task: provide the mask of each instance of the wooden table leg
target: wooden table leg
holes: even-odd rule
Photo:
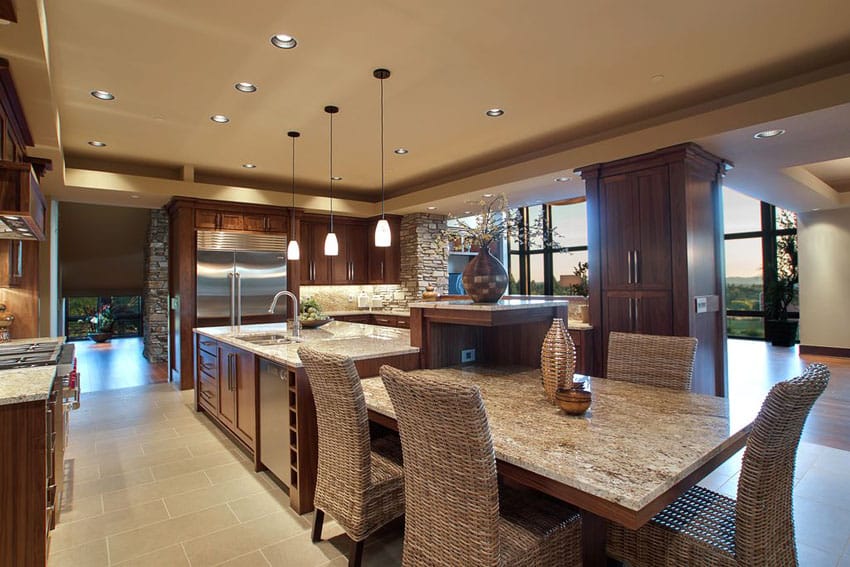
[[[592,513],[582,510],[581,512],[582,528],[582,549],[583,563],[584,567],[605,567],[607,564],[606,547],[607,535],[607,524],[605,519]]]

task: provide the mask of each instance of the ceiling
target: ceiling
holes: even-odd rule
[[[291,167],[289,130],[299,130],[296,179],[299,207],[326,209],[329,172],[328,103],[341,107],[334,119],[334,174],[344,178],[335,184],[341,213],[374,214],[380,195],[380,87],[372,69],[384,66],[393,72],[384,82],[387,210],[402,213],[428,210],[461,214],[485,192],[506,192],[515,205],[560,199],[584,193],[574,168],[692,140],[736,164],[726,182],[735,188],[795,210],[849,205],[850,153],[850,3],[833,0],[760,0],[699,3],[663,0],[648,3],[553,1],[526,3],[505,1],[359,2],[255,0],[237,10],[229,0],[78,0],[74,2],[18,0],[18,23],[0,27],[0,56],[8,56],[36,144],[33,154],[53,158],[60,165],[44,186],[57,199],[157,207],[173,194],[288,205]],[[268,40],[275,33],[291,34],[299,43],[293,50],[276,49]],[[788,133],[772,140],[753,140],[753,133],[768,127],[782,127]],[[116,100],[101,101],[88,94],[96,88],[113,92]],[[257,84],[256,93],[241,93],[233,87],[240,80]],[[211,122],[212,114],[228,115],[227,125]],[[504,116],[487,117],[486,109],[504,108]],[[107,142],[103,149],[88,145],[92,139]],[[396,147],[408,148],[407,156],[393,154]]]

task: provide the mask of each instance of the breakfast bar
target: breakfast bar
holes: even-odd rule
[[[612,520],[634,530],[744,446],[751,427],[751,417],[730,416],[728,399],[599,378],[582,377],[593,394],[592,406],[584,416],[567,416],[544,398],[539,369],[471,365],[416,372],[439,381],[479,386],[489,418],[499,473],[504,477],[536,489],[576,506],[582,511],[586,566],[605,559],[605,520]],[[395,427],[395,413],[381,378],[368,378],[361,381],[371,420],[389,427]]]

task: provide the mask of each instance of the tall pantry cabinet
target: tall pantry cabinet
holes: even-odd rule
[[[586,185],[588,222],[590,308],[597,346],[595,372],[604,373],[609,332],[616,331],[661,335],[694,336],[699,340],[692,390],[703,393],[725,395],[725,318],[723,312],[723,240],[721,194],[721,178],[728,164],[695,144],[687,143],[628,158],[579,168]]]

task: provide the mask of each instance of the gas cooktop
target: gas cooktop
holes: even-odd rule
[[[46,341],[44,342],[4,344],[0,344],[0,370],[5,369],[44,366],[57,364],[61,351],[61,345],[59,341]]]

